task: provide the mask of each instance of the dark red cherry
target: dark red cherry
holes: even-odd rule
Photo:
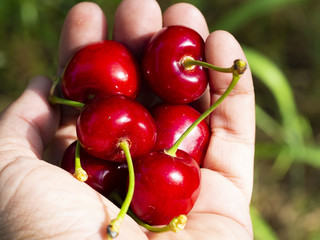
[[[87,184],[97,191],[103,195],[107,197],[111,193],[116,190],[117,190],[123,194],[125,192],[128,174],[128,169],[126,163],[119,163],[107,161],[93,157],[87,153],[82,149],[80,149],[80,155],[81,165],[88,175],[88,179],[86,181]],[[75,156],[76,142],[74,142],[66,149],[61,162],[61,167],[72,174],[74,173],[75,169]]]
[[[187,214],[192,208],[198,197],[200,190],[200,168],[196,161],[191,158],[188,154],[181,150],[177,150],[175,158],[162,151],[158,151],[147,154],[134,162],[135,178],[135,188],[133,198],[131,204],[131,209],[139,219],[151,225],[166,225],[174,218],[182,214]]]
[[[140,78],[139,71],[135,60],[133,56],[126,47],[119,43],[111,40],[106,40],[104,41],[95,43],[84,47],[74,54],[74,55],[69,62],[62,76],[62,91],[66,98],[76,101],[85,102],[92,96],[101,94],[111,96],[109,95],[120,94],[135,98],[138,94]]]
[[[181,105],[165,103],[162,103],[157,105],[151,109],[151,113],[154,119],[157,129],[157,139],[156,144],[154,150],[159,150],[169,148],[173,146],[173,145],[189,126],[194,122],[200,117],[200,113],[193,108],[188,105]],[[181,143],[179,146],[179,149],[183,150],[189,154],[200,166],[206,154],[209,141],[210,135],[209,127],[205,120],[203,120],[195,127]]]
[[[151,115],[143,105],[125,96],[117,95],[107,97],[96,97],[87,103],[83,108],[77,121],[76,127],[78,139],[83,148],[90,154],[96,157],[112,161],[125,161],[126,159],[124,153],[119,146],[120,142],[125,140],[129,142],[131,155],[133,159],[142,156],[153,149],[156,139],[156,127]]]
[[[193,66],[189,68],[185,68],[182,64],[182,62],[186,57],[190,57],[195,60],[204,61],[204,42],[201,36],[195,31],[189,28],[182,26],[170,26],[164,28],[154,35],[146,47],[142,62],[142,67],[144,76],[154,92],[164,100],[168,102],[181,104],[194,101],[202,95],[207,86],[208,81],[207,70],[199,66]]]

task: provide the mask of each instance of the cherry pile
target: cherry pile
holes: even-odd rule
[[[152,231],[179,230],[184,227],[187,215],[194,205],[199,195],[201,175],[200,168],[208,147],[210,132],[205,118],[220,104],[233,88],[246,68],[246,63],[241,60],[236,60],[231,68],[221,68],[205,63],[204,42],[200,35],[192,29],[181,26],[171,26],[164,28],[153,36],[146,47],[144,55],[139,63],[126,47],[112,40],[106,40],[83,47],[71,58],[59,82],[64,97],[58,97],[53,93],[58,81],[54,84],[49,99],[52,104],[63,104],[79,108],[80,112],[76,122],[77,140],[66,149],[61,162],[61,167],[71,173],[80,181],[84,181],[98,192],[121,205],[119,216],[108,225],[107,231],[109,239],[118,236],[121,221],[128,211],[137,222]],[[202,115],[190,105],[202,96],[208,84],[208,68],[218,71],[232,73],[232,81],[225,93]],[[140,91],[146,84],[152,93]],[[161,228],[153,225],[167,225]]]

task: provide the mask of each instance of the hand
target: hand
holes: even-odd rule
[[[106,226],[118,213],[119,209],[108,200],[83,183],[76,180],[68,173],[51,163],[57,163],[67,145],[75,139],[74,118],[48,103],[47,99],[51,83],[48,78],[39,76],[34,78],[20,98],[18,99],[1,114],[0,121],[0,239],[106,239]],[[118,239],[253,239],[249,210],[253,181],[253,161],[255,132],[254,95],[252,79],[249,68],[230,95],[213,113],[210,118],[212,136],[202,170],[202,184],[199,199],[188,216],[188,222],[185,229],[178,233],[151,233],[141,229],[128,215],[124,220]],[[115,15],[114,40],[121,42],[131,49],[138,56],[153,33],[157,32],[163,26],[181,24],[197,30],[206,39],[206,51],[207,61],[218,66],[231,66],[233,60],[239,58],[245,60],[245,56],[236,40],[227,32],[217,31],[210,34],[203,16],[197,9],[188,4],[176,4],[167,9],[162,16],[156,1],[144,0],[124,0],[120,5]],[[59,64],[58,75],[60,75],[71,55],[78,49],[87,44],[107,38],[107,23],[102,11],[98,6],[92,3],[80,3],[71,9],[65,21],[62,32],[59,53]],[[201,100],[202,107],[206,108],[210,101],[214,102],[226,88],[230,81],[230,75],[210,71],[210,89]],[[41,160],[45,156],[49,156],[47,162]],[[44,154],[50,142],[49,150]]]

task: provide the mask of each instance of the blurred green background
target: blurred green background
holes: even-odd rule
[[[287,239],[293,240],[308,239],[313,240],[320,239],[320,100],[320,80],[318,76],[320,63],[320,0],[195,0],[186,2],[192,3],[200,9],[207,20],[211,31],[218,29],[228,30],[235,36],[244,48],[253,73],[256,95],[257,127],[257,138],[255,164],[255,181],[252,205],[252,216],[256,240]],[[59,35],[66,14],[71,7],[79,1],[47,0],[0,0],[0,110],[4,109],[11,102],[22,92],[31,77],[38,74],[54,77],[56,72]],[[111,27],[114,12],[120,0],[95,1],[104,9]],[[163,10],[177,1],[161,0],[159,3]]]

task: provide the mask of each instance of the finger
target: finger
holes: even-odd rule
[[[142,53],[145,46],[153,34],[160,30],[162,26],[162,15],[161,10],[157,2],[153,0],[125,0],[120,3],[117,9],[115,15],[115,19],[113,36],[114,40],[123,44],[127,47],[138,57],[140,57]]]
[[[202,168],[201,171],[201,182],[200,193],[198,198],[192,210],[192,213],[201,214],[209,214],[213,217],[215,215],[232,221],[236,223],[243,228],[251,235],[252,230],[249,207],[248,200],[241,190],[237,187],[230,181],[218,172],[214,172],[208,169]]]
[[[91,43],[103,40],[107,38],[107,22],[104,14],[100,7],[97,4],[89,2],[83,2],[74,6],[69,12],[65,20],[62,30],[60,39],[58,64],[58,76],[61,75],[67,63],[71,57],[76,51],[82,47]]]
[[[201,12],[194,6],[190,4],[186,3],[178,3],[171,6],[167,9],[166,10],[163,15],[163,25],[165,26],[176,25],[180,25],[188,27],[198,32],[202,37],[205,40],[209,34],[209,32],[207,24],[205,19]]]
[[[40,76],[33,78],[28,87],[21,96],[2,113],[0,117],[0,139],[1,153],[5,152],[12,158],[22,156],[29,156],[41,159],[46,146],[53,137],[59,122],[59,115],[57,109],[55,109],[48,103],[47,99],[51,85],[51,80],[45,77]]]
[[[209,30],[205,18],[201,12],[194,6],[190,4],[186,3],[178,3],[171,6],[164,12],[163,21],[164,26],[179,25],[185,26],[190,28],[196,31],[201,35],[204,40],[209,36]],[[196,101],[192,103],[192,106],[198,110],[199,112],[203,112],[209,107],[210,101],[209,88],[207,88],[203,95]]]
[[[218,172],[232,180],[245,194],[248,200],[250,200],[252,190],[253,176],[253,163],[255,132],[254,89],[250,69],[247,69],[232,92],[216,110],[211,114],[210,121],[212,135],[206,157],[203,166]],[[223,67],[230,67],[235,59],[242,59],[246,61],[245,56],[239,44],[232,35],[224,31],[215,31],[207,38],[206,45],[206,58],[209,63]],[[211,103],[215,102],[221,95],[229,85],[232,77],[231,74],[221,73],[214,71],[210,71],[210,81]]]

